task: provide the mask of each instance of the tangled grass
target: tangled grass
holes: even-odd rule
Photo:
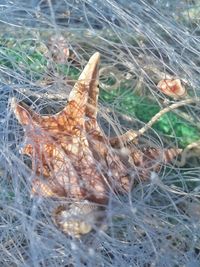
[[[52,114],[62,109],[74,82],[92,54],[97,51],[101,52],[99,122],[106,135],[119,135],[130,129],[139,130],[160,110],[178,101],[165,95],[156,86],[160,80],[167,78],[179,78],[188,92],[188,97],[198,99],[200,95],[200,65],[199,56],[200,52],[199,21],[198,11],[200,7],[197,1],[160,1],[141,0],[133,1],[114,0],[42,1],[4,1],[0,4],[1,37],[0,42],[0,69],[1,73],[0,90],[0,244],[0,266],[34,267],[45,266],[106,266],[174,267],[178,266],[195,267],[200,265],[200,187],[199,144],[200,114],[199,103],[190,103],[167,113],[140,137],[139,146],[152,145],[160,148],[173,147],[185,148],[184,157],[175,159],[171,164],[164,165],[160,171],[151,173],[147,182],[138,184],[127,195],[115,195],[106,207],[105,227],[94,226],[94,230],[78,239],[68,236],[60,231],[54,224],[51,215],[59,200],[30,197],[31,181],[34,175],[30,170],[30,159],[19,153],[23,140],[23,131],[14,116],[10,107],[10,99],[14,97],[30,105],[40,114]],[[71,202],[65,198],[64,203]]]

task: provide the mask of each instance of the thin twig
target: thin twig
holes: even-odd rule
[[[178,102],[177,102],[161,110],[154,116],[152,118],[148,123],[139,130],[138,131],[132,130],[127,131],[125,134],[120,137],[121,138],[127,142],[133,142],[134,140],[135,139],[142,135],[156,122],[166,113],[173,110],[177,108],[188,104],[200,102],[200,98],[189,98]]]

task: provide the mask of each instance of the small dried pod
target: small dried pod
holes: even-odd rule
[[[64,36],[60,35],[58,35],[50,37],[49,41],[47,45],[49,49],[49,51],[55,62],[60,63],[62,64],[67,62],[70,54],[68,43]]]
[[[173,98],[181,98],[186,96],[187,94],[187,92],[185,88],[181,83],[180,79],[164,79],[160,81],[157,86],[164,94]]]
[[[84,200],[85,201],[71,203],[71,204],[59,206],[54,210],[53,215],[53,220],[56,226],[64,232],[64,233],[69,235],[73,237],[79,238],[83,235],[87,234],[97,227],[103,226],[103,218],[105,218],[105,208],[101,207],[94,203]]]

